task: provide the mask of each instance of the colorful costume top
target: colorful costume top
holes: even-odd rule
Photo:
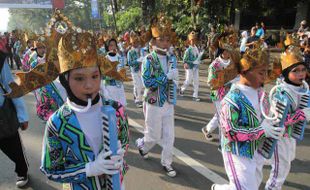
[[[254,154],[262,140],[265,136],[264,131],[260,125],[257,110],[255,110],[253,106],[246,96],[235,85],[234,84],[221,103],[222,107],[220,115],[220,120],[223,136],[221,144],[223,149],[237,155],[249,158],[252,158]],[[263,104],[265,109],[265,113],[268,113],[269,103],[265,98]],[[263,94],[263,91],[261,88],[258,92],[259,102]]]
[[[131,70],[131,72],[136,73],[140,71],[140,68],[141,62],[138,61],[139,57],[139,53],[134,49],[133,48],[129,50],[127,54],[128,65],[130,66]]]
[[[41,171],[51,180],[63,183],[70,183],[71,188],[74,190],[86,189],[95,190],[106,189],[105,185],[100,185],[106,180],[103,180],[104,176],[98,177],[86,177],[86,171],[85,167],[86,163],[95,160],[95,155],[85,137],[84,133],[83,133],[77,118],[73,110],[72,111],[66,102],[60,109],[51,116],[47,124],[45,133],[42,158],[41,163]],[[123,148],[127,151],[129,144],[129,132],[127,116],[123,106],[119,103],[112,100],[103,101],[103,105],[110,105],[117,110],[116,111],[118,132],[118,137],[121,142]],[[128,169],[126,162],[124,161],[121,174],[122,178]]]
[[[186,50],[183,57],[183,61],[184,65],[186,62],[189,66],[189,69],[198,68],[198,64],[194,64],[193,62],[199,57],[199,52],[200,51],[196,52],[198,49],[196,51],[194,50],[198,47],[189,46]]]
[[[29,58],[28,63],[29,61],[30,69],[32,69],[39,64],[45,63],[45,56],[42,57],[38,56],[38,55],[36,51],[34,51],[30,54]]]
[[[147,55],[142,65],[142,77],[145,88],[144,97],[145,95],[145,101],[149,103],[149,104],[153,104],[157,106],[162,107],[167,100],[168,96],[168,79],[162,67],[162,65],[158,57],[157,53],[154,51],[150,53],[152,54]],[[172,64],[176,64],[176,57],[174,56],[167,56],[168,63],[171,62]]]
[[[216,71],[221,70],[227,67],[230,63],[225,63],[225,61],[219,56],[211,63],[208,69],[208,74],[207,83],[208,83],[212,82],[210,81],[217,78]],[[212,101],[221,101],[224,97],[228,91],[229,90],[229,86],[223,86],[216,90],[211,90],[210,92],[210,96]]]
[[[299,108],[300,103],[301,95],[297,95],[291,88],[295,88],[295,89],[300,91],[303,89],[300,87],[292,86],[281,80],[277,80],[278,86],[276,92],[277,96],[272,96],[274,101],[277,97],[281,97],[285,96],[289,101],[289,105],[288,114],[285,123],[286,131],[284,135],[286,137],[291,137],[293,127],[296,124],[300,121],[304,121],[305,120],[305,116],[304,112],[300,109]]]

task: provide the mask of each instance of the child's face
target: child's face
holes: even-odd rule
[[[117,43],[116,45],[115,41],[111,41],[108,48],[110,50],[108,51],[117,52]]]
[[[100,82],[101,80],[99,68],[97,66],[93,67],[90,67],[77,69],[70,71],[69,80],[69,85],[71,90],[76,97],[84,101],[87,101],[90,95],[93,100],[95,98],[98,93],[100,89]]]
[[[303,65],[299,65],[297,66],[290,71],[288,77],[291,82],[298,85],[301,85],[303,80],[305,80],[307,72],[307,68]]]
[[[166,36],[164,37],[160,37],[156,38],[156,46],[162,49],[166,49],[168,50],[170,48],[171,44],[170,38]]]
[[[255,89],[259,88],[259,87],[263,86],[265,80],[267,75],[267,69],[266,65],[261,65],[254,68],[247,72],[246,73],[244,76],[247,80],[248,84]]]
[[[224,50],[222,54],[222,58],[226,60],[230,59],[230,53],[226,50]]]

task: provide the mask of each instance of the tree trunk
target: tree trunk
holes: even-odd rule
[[[234,24],[235,16],[235,2],[234,4],[235,0],[231,0],[230,7],[230,24]]]
[[[118,11],[118,5],[117,0],[113,0],[114,10],[115,8],[115,13],[119,12]]]
[[[310,6],[309,5],[307,2],[307,0],[302,0],[297,3],[297,8],[295,9],[297,9],[296,13],[294,29],[298,29],[300,26],[300,22],[303,20],[307,20],[307,18]]]

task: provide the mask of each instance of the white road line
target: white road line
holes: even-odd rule
[[[182,161],[189,166],[202,175],[213,182],[219,184],[224,184],[228,183],[228,181],[217,174],[200,163],[178,149],[174,147],[173,152],[174,156]],[[143,133],[144,128],[138,123],[132,119],[128,118],[129,124],[131,126],[138,130],[139,132]],[[159,145],[161,146],[160,142]]]

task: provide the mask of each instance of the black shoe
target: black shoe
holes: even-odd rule
[[[28,182],[28,176],[19,177],[18,175],[16,182],[16,186],[19,188],[24,187]]]
[[[184,96],[184,91],[180,89],[179,90],[179,94],[180,96]]]

